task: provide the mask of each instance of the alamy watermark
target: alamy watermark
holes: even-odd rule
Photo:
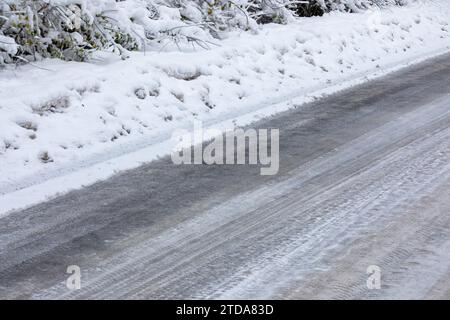
[[[172,154],[172,159],[173,163],[179,165],[183,164],[230,165],[261,165],[260,172],[261,175],[274,175],[278,173],[279,169],[279,129],[236,129],[223,132],[217,129],[204,129],[201,121],[195,121],[193,131],[183,130],[177,130],[173,135],[172,139],[175,144]]]
[[[70,290],[77,290],[81,289],[81,269],[79,266],[75,265],[71,265],[67,267],[66,273],[71,275],[67,278],[66,283],[66,287]]]
[[[371,265],[367,267],[366,272],[369,275],[366,281],[367,288],[370,290],[377,290],[381,289],[381,269],[379,266],[375,265]]]

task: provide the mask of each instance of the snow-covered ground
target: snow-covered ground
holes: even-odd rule
[[[429,57],[450,51],[450,5],[444,0],[413,3],[408,6],[369,11],[357,14],[331,13],[321,17],[303,18],[289,25],[265,25],[257,34],[237,32],[207,51],[185,52],[157,52],[135,53],[127,60],[123,61],[112,55],[100,54],[90,63],[63,62],[52,60],[0,72],[0,214],[20,207],[27,206],[59,193],[104,179],[119,171],[132,168],[169,152],[171,148],[170,137],[175,129],[190,127],[193,120],[200,120],[211,126],[223,127],[235,124],[244,124],[264,116],[298,105],[315,97],[347,87]]]

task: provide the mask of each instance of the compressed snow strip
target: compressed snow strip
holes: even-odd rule
[[[236,118],[243,124],[299,104],[320,93],[329,93],[364,81],[368,76],[380,75],[414,61],[450,50],[449,20],[450,9],[446,1],[428,2],[426,6],[419,2],[405,7],[371,11],[356,14],[334,13],[321,17],[300,19],[289,25],[266,25],[256,34],[234,33],[218,47],[209,51],[189,52],[160,52],[134,53],[126,62],[104,53],[91,63],[72,63],[50,60],[38,64],[0,73],[0,213],[31,205],[50,197],[106,178],[119,171],[135,167],[170,151],[170,136],[177,128],[190,128],[194,119],[203,120],[207,125],[222,128],[224,123],[232,124]]]

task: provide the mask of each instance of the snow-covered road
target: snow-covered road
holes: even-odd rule
[[[276,176],[260,176],[258,166],[175,166],[166,158],[18,213],[0,218],[0,298],[369,298],[450,298],[450,56],[447,55],[257,123],[256,128],[280,128],[280,173]],[[81,267],[81,289],[72,291],[65,286],[69,264]],[[381,273],[381,290],[369,290],[366,285],[368,266],[379,266]]]

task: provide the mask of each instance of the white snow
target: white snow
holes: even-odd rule
[[[5,51],[9,54],[16,54],[18,49],[18,46],[12,38],[1,35],[0,36],[0,49],[4,50]]]
[[[406,6],[351,14],[336,12],[321,17],[303,18],[287,25],[264,25],[257,34],[236,31],[210,50],[133,53],[126,61],[108,53],[99,54],[89,63],[80,63],[49,60],[0,73],[0,214],[34,204],[47,198],[106,178],[119,171],[129,169],[168,153],[171,148],[170,138],[173,130],[189,127],[194,119],[202,120],[209,126],[224,128],[231,125],[248,123],[261,117],[299,105],[311,99],[361,82],[426,58],[450,51],[450,36],[449,32],[450,8],[446,0],[421,1]]]

